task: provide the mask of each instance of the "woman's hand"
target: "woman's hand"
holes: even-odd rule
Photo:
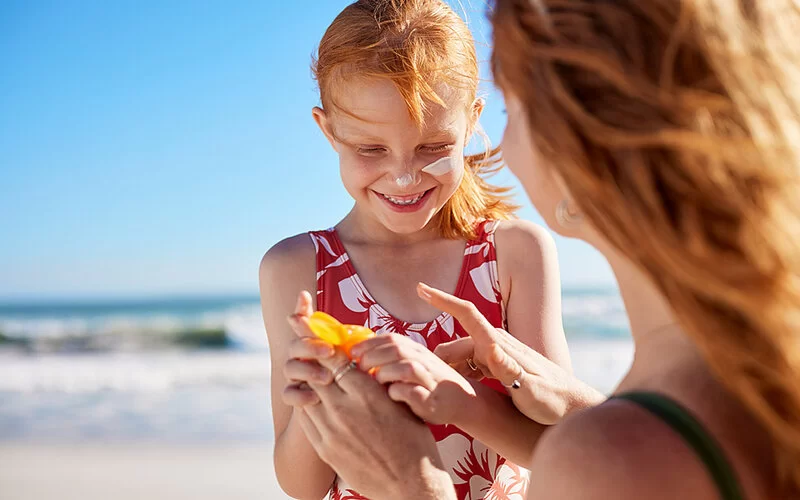
[[[286,379],[294,381],[284,391],[284,400],[296,407],[301,427],[320,458],[331,466],[344,481],[360,493],[372,498],[402,499],[409,498],[432,499],[455,499],[455,491],[449,475],[444,469],[433,437],[428,427],[405,406],[392,401],[383,385],[354,366],[343,352],[318,344],[307,323],[311,312],[311,297],[304,291],[300,296],[296,313],[288,318],[299,339],[292,347],[292,357],[285,367]]]
[[[470,337],[439,345],[434,352],[443,360],[457,367],[462,372],[467,370],[499,380],[506,387],[516,407],[528,417],[544,425],[553,425],[573,410],[597,405],[605,400],[604,396],[537,352],[521,342],[504,330],[493,327],[472,303],[420,283],[417,290],[421,298],[438,309],[450,313],[461,325]],[[478,369],[466,368],[471,364]]]
[[[375,377],[378,382],[389,385],[388,394],[391,399],[407,404],[416,415],[428,422],[436,424],[460,424],[459,420],[469,413],[469,404],[476,399],[476,392],[472,385],[454,369],[425,347],[402,335],[390,334],[373,337],[354,346],[351,353],[358,362],[360,368],[365,371],[376,370]]]

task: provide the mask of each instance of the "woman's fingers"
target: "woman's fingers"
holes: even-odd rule
[[[499,345],[496,344],[491,347],[487,362],[488,364],[487,368],[492,374],[492,376],[506,386],[510,386],[515,380],[521,382],[521,379],[525,373],[520,364],[511,356],[506,353]]]
[[[472,358],[474,354],[474,340],[470,337],[465,337],[449,342],[440,344],[432,351],[441,359],[450,365],[461,362],[466,362],[466,360]]]
[[[476,306],[472,303],[421,283],[419,283],[417,287],[418,296],[436,308],[452,315],[461,325],[464,329],[474,340],[476,344],[482,344],[487,345],[493,341],[493,336],[495,329],[479,311]]]
[[[460,374],[463,377],[471,379],[479,380],[483,378],[484,374],[481,369],[475,370],[466,362],[460,362],[456,363],[450,363],[450,366]]]

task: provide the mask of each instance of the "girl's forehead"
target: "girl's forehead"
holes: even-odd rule
[[[387,79],[356,79],[338,86],[335,93],[335,105],[331,116],[337,124],[337,129],[373,129],[377,127],[395,125],[420,128],[415,122],[409,112],[409,107],[405,97],[394,83]],[[455,129],[465,126],[469,107],[465,102],[466,98],[465,93],[454,90],[444,85],[438,85],[435,90],[445,105],[429,101],[425,101],[425,114],[421,129],[442,130]]]

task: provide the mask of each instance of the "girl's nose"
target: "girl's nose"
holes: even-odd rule
[[[419,184],[421,180],[420,172],[413,168],[413,161],[405,161],[398,168],[394,169],[390,172],[394,182],[401,190]]]

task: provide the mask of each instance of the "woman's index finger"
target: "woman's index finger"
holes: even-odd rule
[[[417,289],[419,296],[433,306],[453,316],[476,343],[485,346],[494,342],[495,327],[490,324],[473,303],[459,298],[437,289],[428,286],[420,282]]]

